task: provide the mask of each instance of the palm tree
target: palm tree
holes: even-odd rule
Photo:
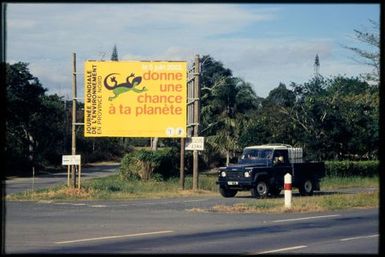
[[[211,101],[202,109],[203,114],[205,114],[206,128],[202,130],[207,137],[208,148],[217,152],[226,157],[226,165],[228,165],[232,156],[242,148],[239,142],[239,138],[242,130],[242,125],[247,117],[247,113],[257,108],[257,97],[250,84],[245,82],[241,79],[228,76],[229,77],[220,77],[213,86],[206,89],[210,93]]]

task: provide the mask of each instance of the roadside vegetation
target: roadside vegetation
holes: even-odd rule
[[[189,190],[192,186],[192,176],[187,176],[185,180],[185,186],[186,190],[181,190],[179,182],[179,178],[171,178],[166,180],[156,179],[152,179],[145,181],[136,178],[126,179],[122,179],[121,175],[110,175],[112,176],[87,180],[82,183],[81,189],[73,188],[69,188],[65,185],[59,186],[22,193],[13,194],[6,197],[7,200],[99,200],[108,199],[119,200],[142,199],[148,198],[155,199],[159,198],[192,196],[207,195],[217,195],[216,177],[201,175],[199,185],[200,190],[196,191]]]
[[[112,175],[112,176],[83,181],[81,189],[68,188],[66,185],[60,186],[10,195],[5,198],[8,200],[35,200],[33,201],[46,200],[58,201],[65,200],[104,200],[108,199],[119,200],[148,199],[156,199],[172,197],[188,197],[211,196],[219,196],[218,188],[215,182],[217,178],[215,175],[201,175],[199,181],[199,186],[200,190],[196,191],[189,190],[192,186],[192,176],[186,177],[185,190],[180,190],[179,178],[171,178],[164,181],[152,179],[145,181],[137,179],[126,180],[122,179],[120,175]],[[242,213],[310,212],[328,211],[349,208],[374,208],[379,206],[379,178],[375,176],[373,177],[325,177],[321,182],[321,187],[322,191],[310,197],[301,197],[297,195],[297,191],[293,189],[293,201],[291,210],[286,210],[283,206],[283,194],[276,198],[258,199],[250,198],[249,192],[239,192],[237,196],[244,197],[246,201],[233,205],[218,205],[208,209],[192,209],[189,211],[200,212],[219,212]]]
[[[349,189],[354,189],[375,188],[379,189],[379,180],[378,176],[368,177],[350,176],[352,177],[326,177],[322,179],[321,184],[321,190],[324,191],[340,190]]]
[[[190,211],[211,212],[247,213],[271,213],[294,212],[313,212],[332,211],[341,209],[358,208],[375,208],[379,206],[379,194],[377,189],[376,191],[353,193],[355,194],[347,193],[335,193],[323,195],[316,195],[309,197],[299,197],[294,196],[292,202],[292,208],[286,209],[284,206],[283,198],[250,200],[243,203],[234,204],[230,206],[226,205],[216,205],[209,209],[201,210],[203,209],[194,209]]]

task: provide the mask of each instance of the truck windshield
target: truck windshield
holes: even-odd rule
[[[239,162],[242,163],[258,162],[263,161],[265,162],[272,159],[272,156],[273,150],[267,149],[245,149],[243,152],[243,153]]]

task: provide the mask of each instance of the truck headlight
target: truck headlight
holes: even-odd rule
[[[249,176],[250,178],[250,172],[249,171],[245,171],[244,173],[244,177],[248,178]]]
[[[220,174],[221,177],[226,177],[226,172],[225,171],[221,171]]]

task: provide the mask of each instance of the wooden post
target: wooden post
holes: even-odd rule
[[[196,55],[194,65],[194,125],[194,135],[196,138],[199,134],[199,130],[200,112],[199,108],[200,90],[199,79],[200,67],[199,55]],[[194,191],[198,189],[199,182],[198,161],[198,152],[197,150],[193,150],[193,189]]]
[[[70,165],[67,165],[67,187],[70,187]]]
[[[72,152],[71,150],[72,155],[76,155],[76,121],[76,53],[73,53],[73,67],[72,86],[72,96],[73,94],[72,101]],[[72,170],[73,186],[75,189],[76,185],[76,169],[74,165],[72,165]]]
[[[80,190],[81,184],[81,164],[77,165],[79,166],[78,175],[78,187]]]
[[[181,140],[180,158],[180,187],[183,191],[184,190],[185,182],[185,175],[184,171],[185,167],[184,163],[185,147],[185,138],[182,137]]]
[[[32,169],[32,174],[33,178],[32,183],[32,192],[34,192],[34,188],[35,178],[35,166],[33,166]]]

